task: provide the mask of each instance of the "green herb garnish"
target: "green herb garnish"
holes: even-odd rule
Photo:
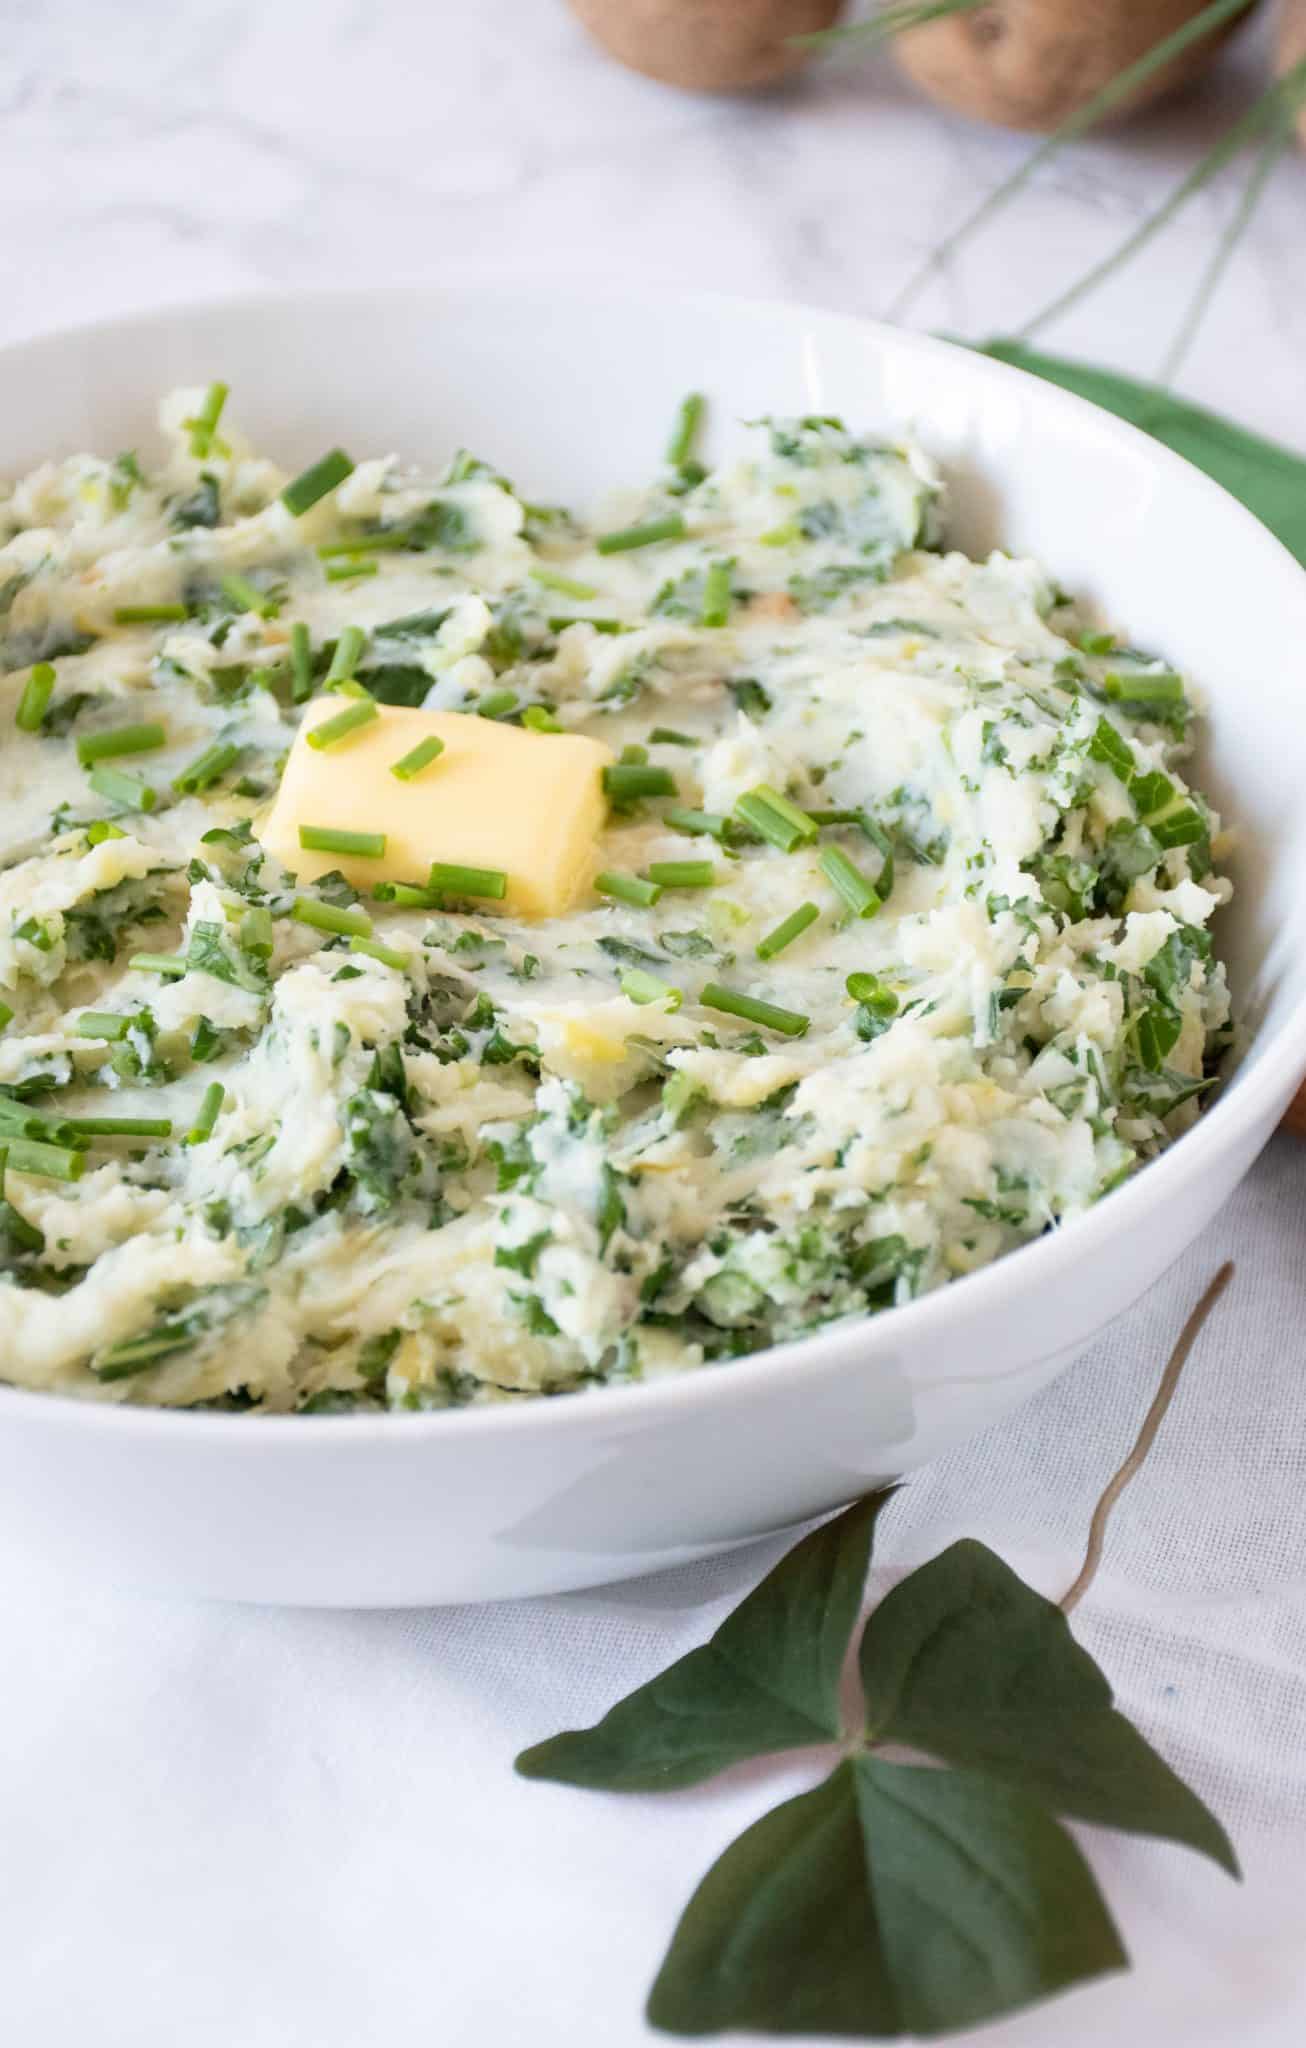
[[[20,730],[35,732],[41,728],[56,683],[56,671],[50,662],[40,662],[33,667],[25,684],[15,712],[15,723]]]
[[[784,950],[817,920],[820,913],[817,905],[806,901],[757,943],[756,957],[765,961],[775,957]]]
[[[330,451],[289,483],[281,493],[281,501],[292,516],[299,518],[344,481],[354,470],[352,459],[342,450],[337,448]]]
[[[299,844],[304,851],[328,852],[369,859],[380,859],[384,857],[386,846],[386,835],[382,833],[357,832],[313,825],[300,825],[298,832]]]
[[[352,702],[346,709],[315,725],[305,734],[308,744],[318,750],[332,747],[354,735],[379,717],[378,707],[371,698],[362,698]]]
[[[659,543],[683,538],[686,533],[685,521],[679,513],[673,513],[625,528],[611,531],[599,537],[596,542],[596,551],[602,556],[638,550]]]
[[[784,852],[790,852],[817,839],[819,826],[811,816],[769,785],[760,784],[736,800],[735,813],[767,841]]]
[[[337,935],[370,937],[372,929],[371,922],[363,911],[353,908],[324,903],[302,896],[296,898],[290,913],[293,920],[314,929]]]
[[[699,890],[712,887],[717,879],[716,869],[710,860],[696,861],[674,861],[650,863],[646,871],[648,879],[663,889]]]
[[[415,778],[445,751],[445,742],[436,735],[428,735],[398,760],[390,765],[390,773],[402,781],[409,781]]]
[[[641,969],[631,969],[621,975],[619,985],[622,992],[632,1001],[641,1006],[661,1000],[669,1010],[678,1010],[683,999],[682,991]]]
[[[456,864],[436,862],[432,864],[429,876],[429,887],[443,894],[503,901],[507,893],[508,878],[506,872]]]
[[[180,794],[198,794],[212,787],[240,757],[241,750],[234,742],[216,741],[206,748],[173,779],[172,787]]]
[[[803,1013],[795,1012],[740,992],[730,990],[716,983],[708,983],[701,992],[700,1001],[704,1007],[751,1022],[790,1037],[802,1037],[809,1028],[810,1018]]]
[[[603,871],[595,876],[594,887],[598,894],[635,907],[648,908],[656,904],[662,893],[659,885],[635,875],[612,871]]]
[[[188,616],[187,606],[183,603],[160,603],[116,606],[113,616],[115,625],[127,625],[145,623],[184,622]]]
[[[103,732],[80,736],[75,742],[78,761],[84,767],[90,767],[99,761],[158,750],[167,744],[166,729],[160,724],[151,722],[120,726]]]
[[[858,918],[870,918],[882,907],[882,900],[877,892],[856,867],[838,847],[826,847],[819,854],[819,864],[822,871],[848,907]]]

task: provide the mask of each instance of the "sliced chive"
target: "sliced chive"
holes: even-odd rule
[[[387,841],[384,833],[358,832],[320,826],[300,825],[298,833],[300,848],[307,851],[335,853],[366,859],[380,859],[384,857]]]
[[[410,965],[411,954],[385,945],[375,940],[355,936],[350,939],[350,951],[370,957],[394,969],[402,971]]]
[[[412,780],[440,756],[445,751],[445,743],[438,735],[431,735],[421,741],[397,761],[390,765],[390,773],[402,781]]]
[[[378,532],[319,544],[315,550],[321,560],[401,550],[409,546],[409,535],[402,531],[383,530]]]
[[[763,838],[784,852],[792,852],[799,846],[817,839],[819,829],[815,820],[768,784],[760,784],[739,798],[735,805],[735,814],[760,833]]]
[[[690,836],[709,836],[719,841],[725,841],[730,821],[723,815],[690,808],[674,808],[663,813],[663,823],[672,829]]]
[[[357,700],[339,713],[311,728],[306,735],[308,744],[318,750],[329,748],[348,738],[378,718],[379,714],[376,702],[369,697]]]
[[[209,455],[216,429],[229,393],[229,387],[223,382],[215,381],[208,386],[199,412],[185,423],[190,431],[190,452],[192,456],[201,459]]]
[[[7,1163],[9,1170],[62,1181],[79,1180],[85,1168],[85,1153],[81,1150],[11,1136],[7,1142]]]
[[[594,885],[596,892],[603,896],[637,907],[650,907],[657,903],[662,892],[658,884],[634,875],[604,870],[595,877]]]
[[[214,1081],[207,1086],[194,1122],[183,1141],[189,1146],[206,1141],[211,1135],[225,1102],[225,1090],[220,1082]]]
[[[487,692],[476,702],[473,708],[478,716],[493,720],[501,719],[516,709],[519,701],[517,693],[509,689],[504,688]]]
[[[622,802],[649,796],[674,796],[678,794],[677,785],[669,769],[640,762],[621,762],[604,767],[602,773],[602,783],[605,791],[612,800]]]
[[[767,530],[758,536],[759,544],[772,548],[777,548],[795,544],[803,538],[802,529],[798,523],[791,521]]]
[[[19,729],[30,732],[40,730],[55,686],[56,674],[53,664],[41,661],[32,668],[16,708],[15,722]]]
[[[172,787],[181,794],[197,794],[213,786],[239,758],[240,749],[235,743],[218,741],[206,748],[173,779]]]
[[[581,602],[594,599],[599,593],[595,587],[577,581],[548,568],[537,566],[530,571],[531,579],[547,589]]]
[[[375,560],[367,559],[329,563],[325,569],[325,579],[329,582],[338,583],[376,576],[379,572],[379,567]]]
[[[172,1134],[172,1123],[166,1119],[156,1119],[103,1117],[105,1118],[74,1118],[69,1120],[69,1127],[76,1135],[91,1138],[102,1136],[132,1136],[156,1138],[169,1138]]]
[[[1088,655],[1098,657],[1107,655],[1115,651],[1117,643],[1115,633],[1087,631],[1077,636],[1073,643],[1080,651]]]
[[[491,870],[463,865],[437,862],[432,864],[429,875],[429,887],[443,894],[501,900],[506,896],[508,877],[505,871]]]
[[[366,636],[364,630],[356,624],[350,624],[343,628],[336,642],[330,665],[326,673],[325,682],[327,688],[352,679],[365,644]]]
[[[367,937],[373,928],[367,915],[359,909],[335,906],[304,897],[297,897],[290,913],[292,919],[311,928],[338,935]]]
[[[705,407],[704,395],[693,391],[682,400],[666,453],[666,460],[669,466],[680,469],[693,455]]]
[[[196,1334],[193,1325],[182,1317],[162,1323],[138,1338],[123,1341],[110,1347],[92,1360],[91,1370],[100,1382],[109,1383],[132,1376],[154,1364],[158,1359],[190,1346]]]
[[[98,761],[155,751],[167,745],[167,734],[163,725],[152,722],[120,726],[104,732],[85,735],[76,740],[76,750],[79,763],[84,767],[90,767]]]
[[[97,765],[88,774],[89,787],[98,795],[122,808],[151,813],[158,800],[158,791],[139,777],[105,763]]]
[[[77,1035],[104,1041],[119,1041],[125,1038],[133,1023],[132,1017],[118,1013],[86,1011],[76,1021],[73,1028]]]
[[[300,517],[353,473],[354,463],[342,449],[334,448],[291,481],[281,492],[281,501],[293,517]]]
[[[711,564],[705,573],[701,609],[701,622],[705,628],[724,628],[728,622],[731,604],[732,588],[731,584],[732,564],[728,561],[716,561]]]
[[[237,610],[254,614],[265,619],[276,618],[280,608],[278,601],[266,591],[261,589],[240,572],[231,572],[220,576],[219,586],[223,594]]]
[[[789,1010],[760,999],[730,990],[710,982],[702,990],[700,1000],[704,1007],[774,1030],[786,1036],[797,1037],[805,1035],[811,1021],[805,1014]]]
[[[804,903],[761,939],[755,949],[757,958],[766,961],[775,957],[784,950],[817,920],[820,913],[817,905],[809,901]]]
[[[632,1001],[642,1006],[657,1001],[665,1001],[668,1009],[673,1011],[680,1008],[683,998],[682,991],[643,970],[633,968],[620,976],[620,990]]]
[[[819,864],[826,877],[846,904],[858,917],[865,918],[872,916],[882,907],[882,900],[876,890],[838,847],[827,847],[820,853]]]
[[[664,889],[678,889],[693,890],[711,888],[716,880],[716,869],[710,860],[650,863],[646,871],[648,879]]]
[[[182,622],[188,618],[188,609],[184,603],[122,605],[115,608],[113,616],[115,624],[122,625],[157,622]]]
[[[613,618],[579,614],[570,616],[556,615],[550,616],[548,622],[551,632],[557,634],[576,624],[587,624],[598,634],[611,636],[624,634],[636,631],[637,627]]]
[[[638,550],[651,545],[684,537],[686,532],[685,521],[679,513],[672,513],[659,518],[606,533],[596,540],[596,551],[603,556]]]
[[[649,753],[647,747],[637,743],[629,743],[623,746],[618,762],[625,765],[638,764],[647,764],[649,760]]]
[[[311,639],[308,627],[303,621],[295,621],[290,628],[290,657],[292,681],[291,693],[293,702],[303,702],[312,694],[313,684]]]
[[[1185,700],[1185,685],[1183,676],[1173,671],[1160,671],[1150,674],[1109,673],[1102,679],[1105,696],[1112,702],[1147,704],[1182,704]]]
[[[127,836],[120,828],[107,820],[94,820],[86,826],[86,837],[88,846],[94,847],[110,839],[123,838]]]
[[[241,952],[261,960],[270,958],[274,949],[274,930],[271,912],[266,906],[251,906],[241,913],[238,940]]]
[[[13,1018],[15,1014],[14,1010],[4,1002],[0,1000],[0,1030],[6,1028]]]
[[[130,957],[129,966],[137,971],[179,976],[187,973],[188,961],[185,955],[143,952]]]
[[[392,903],[402,908],[440,908],[444,900],[438,890],[409,883],[387,881],[376,884],[372,892],[373,899],[380,902]]]
[[[560,733],[565,729],[554,715],[544,705],[531,705],[522,712],[522,724],[525,729],[542,733]]]
[[[648,740],[651,745],[666,744],[682,747],[692,747],[700,744],[694,737],[674,729],[659,726],[654,728],[648,735]]]

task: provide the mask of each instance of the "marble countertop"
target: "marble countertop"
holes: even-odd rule
[[[296,282],[448,276],[465,280],[584,273],[799,299],[878,313],[937,241],[1032,145],[934,111],[884,62],[827,62],[786,91],[734,101],[682,95],[625,72],[594,47],[557,0],[54,0],[3,0],[0,151],[7,228],[0,340],[99,313]],[[913,319],[976,337],[1014,330],[1139,224],[1247,101],[1267,56],[1252,29],[1195,96],[1064,154],[918,301]],[[1282,165],[1186,363],[1181,388],[1269,432],[1306,444],[1306,157]],[[1218,232],[1238,203],[1239,178],[1208,188],[1148,253],[1046,334],[1049,346],[1154,375],[1164,358]]]

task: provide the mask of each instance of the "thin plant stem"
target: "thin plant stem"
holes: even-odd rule
[[[1110,1481],[1098,1503],[1092,1520],[1082,1569],[1059,1603],[1063,1612],[1069,1614],[1089,1590],[1099,1568],[1103,1552],[1106,1527],[1114,1507],[1147,1458],[1163,1420],[1177,1390],[1182,1372],[1203,1328],[1225,1290],[1235,1269],[1228,1261],[1217,1272],[1186,1321],[1168,1361],[1159,1386],[1132,1449]]]
[[[1189,47],[1250,10],[1256,0],[1212,0],[1199,13],[1122,71],[1047,137],[1016,172],[1003,181],[936,247],[891,302],[885,317],[900,319],[928,281],[946,265],[959,248],[1025,186],[1054,154],[1108,117],[1158,70],[1182,55]]]
[[[895,4],[885,4],[879,12],[866,20],[794,37],[788,40],[798,46],[816,49],[854,44],[872,50],[896,36],[937,21],[979,10],[988,0],[895,0]]]
[[[1254,216],[1268,182],[1293,139],[1292,119],[1286,115],[1276,125],[1254,162],[1238,206],[1219,239],[1182,324],[1162,366],[1158,380],[1164,386],[1170,386],[1176,378],[1235,251]]]

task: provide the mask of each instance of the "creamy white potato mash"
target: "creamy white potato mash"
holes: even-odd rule
[[[333,453],[293,481],[245,443],[218,386],[166,401],[163,450],[53,462],[0,492],[0,920],[1,1378],[26,1388],[134,1402],[285,1410],[424,1409],[650,1378],[719,1361],[912,1299],[1077,1216],[1186,1128],[1229,1037],[1229,998],[1206,926],[1224,899],[1217,819],[1182,779],[1192,694],[1163,660],[1098,630],[1032,561],[946,552],[946,505],[927,459],[822,418],[758,423],[745,459],[706,473],[692,457],[693,407],[664,466],[594,524],[527,500],[487,464],[459,454],[441,475]],[[282,769],[308,706],[329,737],[273,815]],[[484,800],[440,808],[462,746],[474,749]],[[544,791],[556,851],[534,868],[522,819]],[[349,751],[391,706],[405,709],[403,749]],[[513,769],[499,778],[475,720],[513,728]],[[406,875],[387,848],[388,811],[404,818]],[[562,734],[601,741],[562,771]]]

